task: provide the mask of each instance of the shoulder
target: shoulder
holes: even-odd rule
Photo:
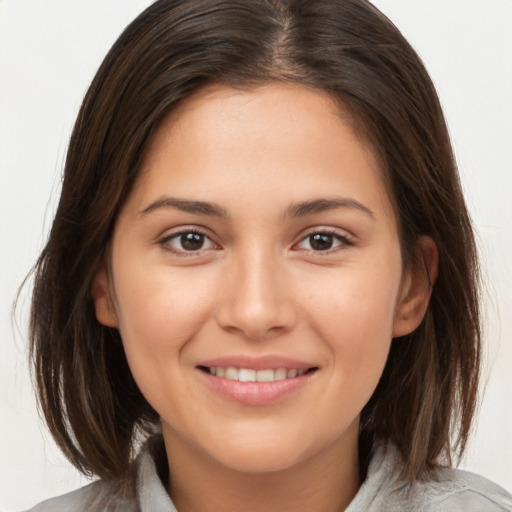
[[[110,481],[97,481],[79,489],[60,496],[49,499],[40,503],[26,512],[91,512],[95,511],[108,512],[136,512],[138,507],[136,498],[128,481],[112,480]]]
[[[346,512],[359,512],[371,510],[382,512],[397,512],[413,510],[417,512],[451,512],[455,511],[472,512],[512,512],[512,497],[506,490],[494,483],[478,475],[465,471],[449,468],[443,468],[437,471],[430,481],[409,481],[400,479],[401,464],[396,447],[381,445],[372,459],[366,480]]]
[[[126,475],[108,480],[99,480],[70,493],[42,502],[26,512],[140,512],[177,512],[166,491],[163,481],[167,479],[166,474],[167,464],[162,436],[156,435],[147,440]]]
[[[436,481],[423,482],[413,484],[413,493],[422,501],[423,508],[420,510],[441,512],[459,510],[466,512],[479,512],[484,511],[495,512],[512,512],[512,497],[505,489],[483,477],[470,472],[448,468],[439,470]]]

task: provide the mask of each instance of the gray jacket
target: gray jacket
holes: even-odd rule
[[[420,482],[409,482],[398,479],[400,467],[397,450],[391,446],[381,446],[376,452],[370,464],[367,477],[350,505],[345,512],[448,512],[495,512],[512,511],[512,496],[501,487],[477,475],[465,471],[447,468],[439,470],[436,481]],[[97,481],[87,486],[67,494],[42,502],[27,512],[178,512],[167,493],[158,473],[157,465],[146,445],[134,462],[134,478],[125,480]]]

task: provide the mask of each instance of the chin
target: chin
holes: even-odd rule
[[[281,449],[277,450],[267,447],[257,447],[259,448],[249,450],[241,449],[225,450],[222,457],[218,457],[216,461],[227,469],[241,473],[256,474],[264,474],[287,470],[297,465],[302,459],[298,453],[293,454]],[[294,451],[296,452],[296,446]]]

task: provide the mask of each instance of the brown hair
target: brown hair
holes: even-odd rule
[[[425,318],[413,334],[393,340],[388,362],[376,391],[361,413],[360,460],[365,465],[376,437],[395,443],[404,459],[403,478],[426,478],[430,470],[464,451],[475,409],[480,359],[477,257],[471,225],[465,206],[444,118],[434,87],[418,56],[392,23],[366,0],[161,0],[154,3],[126,28],[106,57],[87,92],[74,127],[66,159],[61,197],[48,241],[36,265],[31,320],[31,355],[41,408],[53,436],[70,461],[80,470],[104,477],[124,474],[130,462],[137,433],[150,431],[159,417],[145,400],[131,376],[118,331],[98,324],[89,288],[103,260],[119,212],[132,187],[148,143],[161,122],[179,101],[213,81],[236,87],[249,87],[274,81],[290,81],[328,91],[352,115],[379,156],[397,210],[404,260],[411,263],[419,235],[429,235],[439,250],[439,273]]]

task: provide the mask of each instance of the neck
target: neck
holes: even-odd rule
[[[359,471],[357,445],[357,434],[354,441],[348,447],[345,439],[330,445],[323,451],[292,466],[278,471],[255,473],[238,471],[221,464],[163,429],[171,476],[167,489],[175,505],[180,512],[217,512],[221,510],[235,510],[239,512],[282,512],[302,510],[329,512],[340,512],[346,509],[359,489]]]

